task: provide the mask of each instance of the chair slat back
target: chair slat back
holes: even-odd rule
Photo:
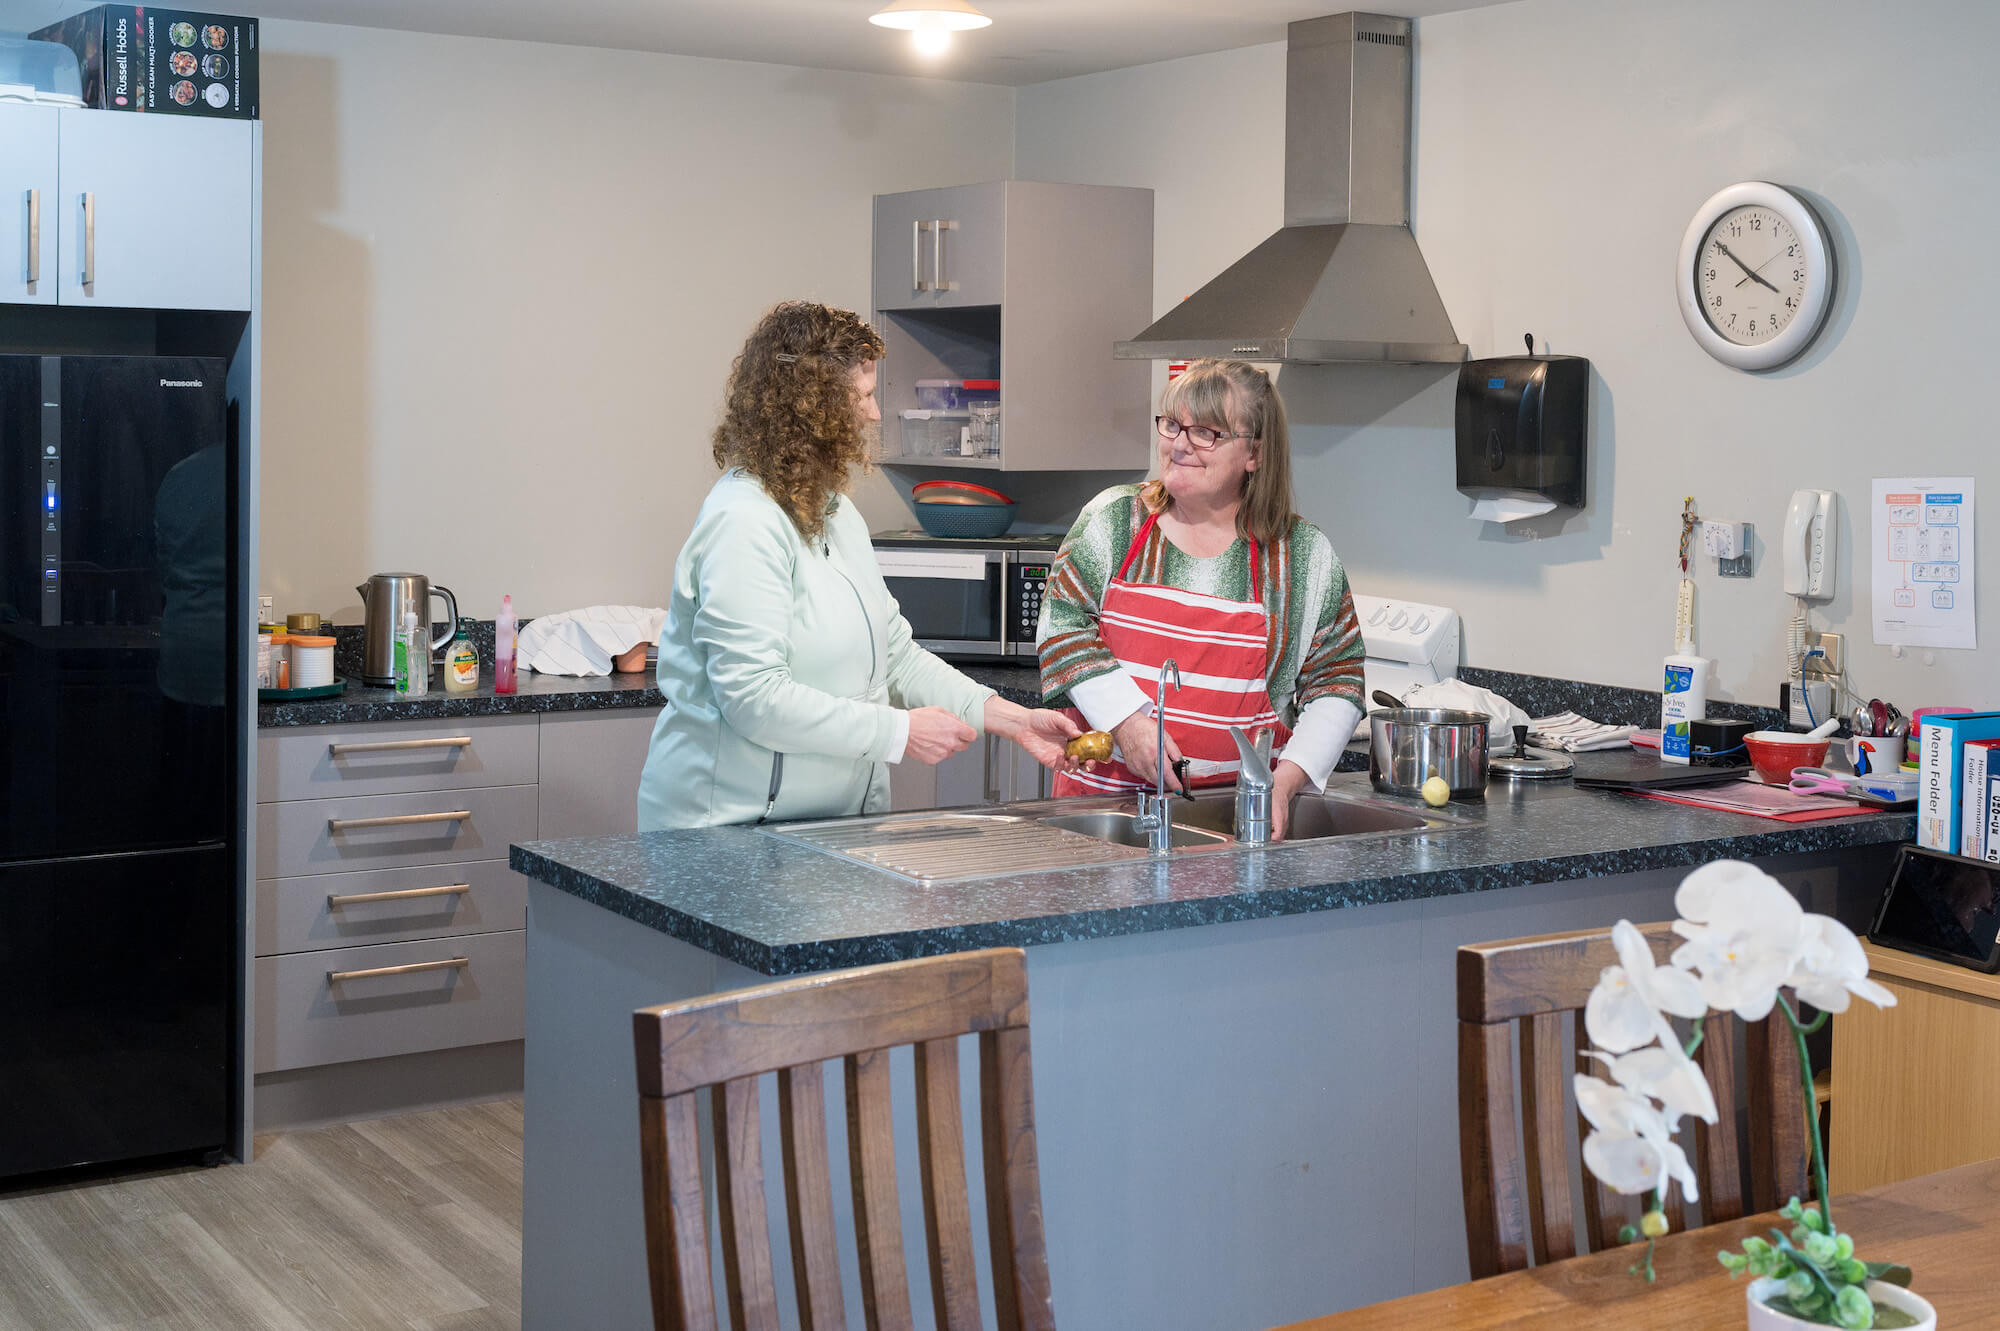
[[[903,1243],[890,1089],[890,1049],[914,1045],[922,1199],[935,1324],[943,1331],[975,1331],[981,1324],[959,1087],[958,1037],[979,1036],[981,1143],[995,1301],[1002,1331],[1053,1331],[1035,1149],[1024,954],[1018,949],[996,949],[810,977],[634,1013],[649,1268],[656,1331],[709,1331],[717,1325],[696,1107],[698,1091],[711,1091],[714,1188],[730,1323],[740,1331],[776,1331],[780,1296],[772,1268],[759,1104],[759,1077],[776,1072],[779,1131],[794,1290],[803,1331],[839,1331],[846,1326],[829,1163],[822,1062],[842,1059],[851,1194],[865,1321],[869,1331],[906,1331],[913,1323]]]
[[[1461,1149],[1469,1256],[1474,1279],[1617,1245],[1618,1229],[1637,1220],[1640,1200],[1613,1193],[1572,1160],[1568,1132],[1573,1120],[1579,1143],[1591,1129],[1570,1107],[1565,1068],[1603,1077],[1606,1069],[1588,1056],[1583,1010],[1603,968],[1618,963],[1609,930],[1589,930],[1462,947],[1458,953]],[[1767,1021],[1745,1026],[1728,1013],[1706,1017],[1699,1059],[1722,1111],[1717,1125],[1696,1124],[1694,1168],[1701,1187],[1703,1223],[1741,1217],[1746,1211],[1773,1208],[1792,1195],[1806,1196],[1808,1138],[1797,1051],[1788,1031],[1774,1032]],[[1666,923],[1640,926],[1658,962],[1664,963],[1680,940]],[[1750,1171],[1746,1188],[1735,1107],[1748,1101]],[[1676,1187],[1667,1205],[1668,1222],[1678,1231],[1688,1223],[1684,1200]],[[1737,1049],[1746,1050],[1746,1078],[1738,1085]],[[1583,1215],[1579,1225],[1571,1201],[1580,1184]],[[1575,1052],[1573,1064],[1564,1057],[1564,1028]],[[1515,1112],[1517,1027],[1519,1116]]]

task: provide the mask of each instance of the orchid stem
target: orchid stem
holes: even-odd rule
[[[1829,1018],[1829,1013],[1821,1011],[1809,1028],[1801,1024],[1791,1006],[1781,993],[1776,1000],[1793,1031],[1796,1041],[1807,1119],[1811,1140],[1811,1159],[1820,1213],[1829,1234],[1836,1233],[1830,1210],[1830,1198],[1817,1103],[1807,1043],[1807,1035],[1820,1029]]]

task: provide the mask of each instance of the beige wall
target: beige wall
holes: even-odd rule
[[[728,362],[761,308],[792,296],[866,309],[873,193],[1011,174],[1013,93],[1010,89],[722,61],[273,21],[264,29],[265,293],[261,586],[280,610],[310,609],[357,621],[356,583],[373,571],[418,570],[458,592],[463,612],[490,618],[507,591],[527,615],[598,602],[664,604],[674,556],[714,473],[706,448]],[[867,495],[876,512],[896,501],[878,477]]]
[[[1326,527],[1362,590],[1450,603],[1465,615],[1465,657],[1476,664],[1652,688],[1671,644],[1680,499],[1693,493],[1706,516],[1757,525],[1756,577],[1725,583],[1708,559],[1697,566],[1700,646],[1718,662],[1720,696],[1770,702],[1784,669],[1785,598],[1776,544],[1793,487],[1833,487],[1842,497],[1838,594],[1812,621],[1848,633],[1855,683],[1904,703],[2000,704],[2000,684],[1974,651],[1892,654],[1871,644],[1868,573],[1854,538],[1871,477],[1925,470],[1995,483],[1988,296],[2000,286],[2000,252],[1983,240],[2000,205],[2000,90],[1988,68],[2000,42],[2000,7],[1960,0],[1904,4],[1889,29],[1866,0],[1792,0],[1757,6],[1698,0],[1662,7],[1633,0],[1528,0],[1419,23],[1414,227],[1459,334],[1477,356],[1517,352],[1523,331],[1593,360],[1599,375],[1589,505],[1580,513],[1504,529],[1470,521],[1453,481],[1450,372],[1406,369],[1294,369],[1285,373],[1303,511]],[[1284,47],[1271,45],[1022,89],[1017,107],[1016,169],[1020,177],[1149,186],[1157,190],[1156,294],[1161,309],[1217,273],[1281,221]],[[1682,230],[1700,202],[1725,183],[1772,178],[1818,194],[1841,241],[1845,289],[1820,346],[1792,368],[1763,377],[1727,370],[1694,346],[1674,304],[1673,267]],[[2000,578],[2000,542],[1989,519],[1978,572]]]

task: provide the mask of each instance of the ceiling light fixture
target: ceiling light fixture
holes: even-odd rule
[[[989,26],[992,20],[964,0],[893,0],[885,8],[870,16],[870,22],[879,26],[908,31],[917,50],[924,55],[937,55],[948,47],[951,33]]]

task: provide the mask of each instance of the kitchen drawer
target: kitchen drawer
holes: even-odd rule
[[[538,718],[529,716],[415,723],[395,722],[363,725],[272,728],[258,731],[258,802],[265,802],[349,795],[374,795],[460,788],[534,784],[538,778]]]
[[[257,958],[255,969],[255,1072],[261,1073],[522,1038],[525,932],[518,930],[453,938],[336,949]],[[462,960],[462,965],[333,980],[332,974]]]
[[[509,843],[537,839],[538,789],[533,785],[408,794],[305,800],[257,806],[257,878],[262,879],[506,858]],[[425,821],[385,822],[376,820],[421,818]],[[335,827],[358,821],[365,825]]]
[[[261,880],[256,885],[257,956],[341,947],[520,929],[525,927],[526,881],[509,869],[505,858],[474,862]],[[356,897],[401,891],[426,894],[356,902]]]

